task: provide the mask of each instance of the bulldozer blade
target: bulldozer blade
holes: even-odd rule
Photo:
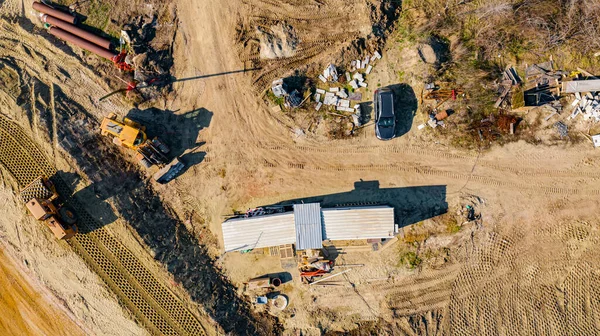
[[[176,158],[171,162],[162,168],[156,173],[154,174],[153,178],[158,182],[163,184],[168,182],[175,178],[183,169],[186,165],[178,159],[180,158]]]

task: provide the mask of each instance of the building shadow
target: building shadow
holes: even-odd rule
[[[396,121],[396,129],[395,136],[400,137],[409,132],[412,126],[414,117],[415,117],[418,105],[418,101],[414,91],[410,85],[404,83],[387,86],[394,92],[395,98],[394,102]]]
[[[379,181],[363,181],[361,180],[354,183],[354,190],[346,192],[294,199],[281,202],[273,205],[286,206],[301,203],[311,203],[316,202],[321,203],[321,208],[336,207],[380,205],[388,205],[394,208],[395,223],[401,228],[428,219],[444,214],[448,211],[448,205],[446,199],[446,185],[419,186],[392,188],[380,188]]]

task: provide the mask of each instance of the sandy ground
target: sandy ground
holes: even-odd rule
[[[292,125],[286,117],[270,110],[256,94],[255,85],[263,83],[251,74],[232,73],[174,83],[174,99],[158,104],[161,112],[184,116],[194,113],[203,113],[204,124],[186,136],[190,147],[200,144],[195,163],[178,179],[168,184],[154,187],[180,217],[198,216],[186,223],[195,236],[206,243],[231,280],[238,285],[257,274],[284,271],[277,259],[258,254],[220,256],[220,222],[235,210],[301,198],[352,192],[357,181],[378,181],[378,190],[360,190],[350,194],[398,204],[402,211],[399,220],[405,234],[410,233],[414,224],[435,228],[440,225],[427,217],[441,193],[452,212],[473,194],[482,199],[483,225],[464,226],[458,234],[435,234],[423,243],[433,254],[448,248],[449,260],[435,264],[428,260],[418,271],[397,266],[399,250],[394,246],[379,253],[354,251],[339,259],[346,263],[364,263],[369,265],[351,272],[343,280],[353,288],[306,288],[294,283],[283,286],[292,303],[282,322],[290,334],[300,330],[305,334],[350,330],[364,322],[379,320],[382,326],[392,325],[389,334],[596,334],[600,326],[597,264],[599,256],[598,210],[600,153],[584,143],[570,146],[537,146],[520,141],[481,153],[456,150],[415,129],[422,121],[416,116],[407,135],[384,144],[374,137],[371,125],[359,136],[348,140],[297,139],[292,136]],[[77,319],[98,334],[143,334],[85,267],[63,269],[63,265],[82,263],[57,243],[50,243],[46,233],[25,217],[15,201],[5,211],[16,220],[29,222],[31,244],[20,242],[12,221],[3,220],[8,238],[37,264],[30,268],[40,279],[54,279],[42,266],[54,260],[62,265],[50,269],[81,273],[77,276],[58,274],[54,284],[45,280],[56,296],[64,299]],[[241,3],[180,0],[178,6],[179,28],[174,46],[174,77],[190,78],[245,69],[235,39],[238,19],[247,13],[247,4],[268,7],[269,1]],[[33,37],[22,29],[4,24],[2,30],[38,43],[33,54],[18,49],[18,57],[31,64],[30,74],[36,74],[40,81],[57,86],[96,119],[113,110],[125,116],[130,107],[116,96],[100,104],[89,96],[99,97],[109,90],[92,70],[81,67],[65,76],[35,64],[51,53],[64,53],[45,39]],[[427,68],[418,61],[418,49],[402,50],[390,43],[372,77],[382,85],[399,84],[398,70],[415,65],[416,70],[404,80],[419,95],[419,81],[427,75]],[[77,65],[77,55],[69,52],[53,61],[62,69]],[[35,123],[9,109],[6,113],[37,130]],[[283,6],[276,15],[299,18],[296,10]],[[14,100],[4,94],[2,106],[15,108]],[[74,287],[67,286],[65,279],[87,279]],[[75,294],[87,293],[94,298],[78,301]],[[75,160],[67,158],[61,167],[77,166]],[[122,237],[134,246],[139,240],[134,237]],[[110,316],[112,330],[101,322]],[[36,140],[44,144],[42,133]],[[55,147],[45,145],[50,153]],[[13,197],[7,190],[6,199]]]
[[[249,97],[250,83],[246,75],[228,75],[198,82],[190,82],[179,88],[179,104],[206,108],[214,113],[211,124],[200,136],[208,153],[204,162],[176,181],[166,192],[177,191],[187,204],[208,216],[211,229],[219,236],[221,216],[237,210],[293,199],[351,191],[356,181],[379,181],[380,188],[408,189],[442,185],[450,209],[455,212],[467,196],[476,195],[484,200],[483,227],[466,227],[457,235],[437,235],[426,242],[436,250],[449,247],[452,258],[439,270],[404,271],[396,267],[398,250],[391,248],[378,255],[356,253],[345,256],[347,263],[368,262],[371,266],[349,274],[348,281],[354,283],[360,295],[346,289],[291,289],[294,315],[285,322],[290,329],[298,328],[318,334],[325,330],[346,330],[362,319],[403,317],[398,321],[403,332],[432,333],[463,332],[470,334],[486,331],[492,334],[514,329],[524,333],[550,330],[536,326],[539,306],[528,302],[535,300],[546,306],[558,333],[576,330],[559,320],[579,316],[582,330],[595,331],[599,321],[593,310],[569,306],[597,300],[599,294],[589,286],[578,288],[593,271],[590,267],[599,249],[589,242],[598,240],[598,223],[592,214],[597,213],[599,154],[588,144],[549,147],[517,142],[482,153],[458,151],[415,129],[423,117],[416,116],[409,134],[385,144],[374,138],[372,125],[363,135],[347,141],[316,142],[309,139],[293,139],[280,114],[270,115],[263,103]],[[175,62],[178,75],[217,73],[241,68],[228,46],[231,42],[228,18],[234,19],[235,7],[184,2],[180,5],[181,35],[176,45]],[[376,67],[373,78],[383,86],[397,83],[400,69],[410,72],[405,78],[419,96],[421,79],[428,75],[428,69],[419,61],[417,48],[400,50],[393,43],[385,49],[383,62]],[[224,264],[233,280],[240,283],[253,276],[283,270],[276,258],[259,255],[225,256]],[[428,207],[427,197],[414,202],[406,202],[406,213],[419,212]],[[545,292],[549,284],[577,294],[570,303],[561,302],[562,292]],[[367,279],[398,279],[381,281],[386,285],[370,284]],[[215,55],[220,57],[194,57],[191,51]],[[532,316],[530,321],[513,318],[517,315]],[[496,321],[488,328],[481,325],[488,319]],[[566,233],[580,230],[582,234],[576,238]],[[545,267],[546,260],[554,264],[552,270]],[[421,313],[425,322],[414,322]],[[564,251],[554,256],[551,250]],[[396,197],[407,197],[401,191]]]
[[[0,258],[0,285],[2,289],[2,294],[0,302],[0,308],[2,315],[0,322],[0,332],[4,335],[85,335],[84,331],[74,323],[71,317],[54,303],[55,298],[50,295],[43,295],[44,289],[34,284],[11,260],[1,253]]]
[[[43,330],[51,327],[59,334],[68,334],[71,329],[78,330],[70,325],[74,323],[52,323],[44,322],[49,314],[63,310],[84,329],[79,334],[143,335],[147,333],[130,319],[130,315],[121,308],[114,297],[96,275],[90,271],[82,260],[78,257],[62,242],[56,241],[50,232],[44,230],[43,224],[36,221],[29,216],[12,190],[10,174],[3,173],[4,182],[0,188],[0,196],[3,206],[0,211],[3,220],[0,227],[0,232],[5,250],[4,258],[9,257],[22,266],[30,276],[35,278],[35,282],[41,288],[37,297],[33,295],[33,290],[23,285],[23,299],[27,299],[27,295],[31,296],[29,301],[22,302],[18,299],[12,308],[28,314],[34,325],[40,327],[39,331],[31,330],[31,334],[49,334]],[[2,286],[3,294],[10,298],[12,294],[11,287]],[[58,315],[55,320],[60,321],[67,319]],[[11,270],[9,262],[6,267],[7,272]],[[50,310],[53,306],[57,307],[55,311]],[[7,300],[7,310],[11,303]],[[19,274],[12,274],[16,278]],[[23,328],[23,332],[29,331]]]

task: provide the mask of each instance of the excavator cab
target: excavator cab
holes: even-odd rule
[[[109,136],[113,137],[113,143],[132,149],[136,149],[146,142],[147,138],[144,127],[137,123],[127,118],[126,118],[121,122],[116,120],[116,114],[112,113],[109,116],[104,118],[101,125],[101,134],[105,136]]]

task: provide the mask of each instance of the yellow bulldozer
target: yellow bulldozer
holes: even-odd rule
[[[63,204],[57,203],[58,195],[54,186],[48,178],[40,176],[21,191],[20,195],[26,206],[30,212],[37,220],[44,221],[58,239],[68,239],[74,236],[78,231],[76,224],[77,219],[73,211]]]
[[[112,142],[117,145],[131,149],[137,152],[136,158],[141,165],[150,170],[154,166],[158,167],[158,171],[153,175],[154,179],[160,183],[165,183],[171,180],[179,174],[185,166],[178,158],[171,160],[166,156],[170,153],[169,147],[157,137],[152,139],[148,139],[145,126],[128,118],[118,121],[115,113],[111,113],[109,116],[104,118],[101,125],[101,135],[112,137]]]

